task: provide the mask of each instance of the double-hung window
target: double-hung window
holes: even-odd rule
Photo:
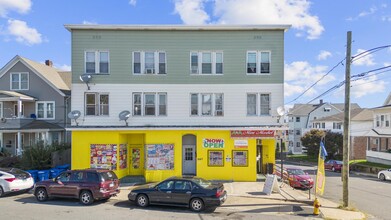
[[[190,70],[191,74],[201,74],[205,75],[218,74],[223,74],[223,52],[221,51],[191,51],[190,54]]]
[[[166,116],[167,114],[167,94],[165,93],[133,93],[133,115],[136,116]]]
[[[37,101],[36,104],[36,115],[37,119],[54,119],[55,117],[55,102],[53,101]]]
[[[223,97],[224,97],[222,93],[209,93],[205,94],[193,93],[194,94],[190,94],[190,115],[193,116],[200,116],[198,115],[207,116],[224,116],[224,104]]]
[[[85,115],[92,116],[104,116],[104,115],[108,116],[109,114],[109,96],[108,94],[90,93],[86,93],[85,96]]]
[[[166,53],[163,51],[134,51],[133,54],[133,74],[166,74],[166,64],[167,62],[166,57]]]
[[[28,90],[29,88],[29,77],[28,73],[11,73],[11,81],[10,86],[11,90]]]
[[[247,96],[247,116],[256,116],[260,115],[262,116],[266,116],[270,115],[271,104],[270,99],[270,94],[260,93],[261,94],[255,93],[248,93]]]
[[[85,73],[94,74],[108,74],[109,72],[109,52],[107,51],[86,51],[85,54]]]
[[[271,73],[270,69],[271,59],[271,52],[269,51],[247,51],[247,56],[246,69],[247,74],[255,75],[260,74],[269,74]]]

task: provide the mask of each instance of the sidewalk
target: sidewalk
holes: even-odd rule
[[[313,215],[313,202],[314,198],[312,194],[310,200],[309,198],[308,191],[305,191],[291,188],[289,185],[278,183],[280,186],[281,193],[273,193],[270,195],[266,195],[262,192],[265,182],[230,182],[224,183],[225,189],[228,195],[228,198],[221,208],[239,212],[259,212],[270,214],[284,214],[316,218],[317,216]],[[339,204],[333,202],[319,197],[318,198],[321,205],[320,212],[320,217],[327,219],[339,219],[343,220],[364,219],[366,218],[364,214],[358,211],[349,211],[338,208]],[[133,186],[130,184],[124,184],[120,186],[121,192],[116,199],[121,200],[127,200],[127,195]]]

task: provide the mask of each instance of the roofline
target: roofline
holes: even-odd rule
[[[157,30],[161,31],[165,30],[166,31],[208,31],[215,30],[213,31],[240,30],[248,31],[261,30],[282,30],[286,31],[292,26],[287,24],[274,25],[109,25],[111,24],[103,25],[98,25],[100,24],[95,25],[71,24],[65,24],[64,26],[68,31],[72,32],[72,30],[124,30],[147,31],[157,31]]]
[[[78,131],[99,130],[122,131],[126,131],[147,130],[230,130],[273,130],[277,131],[282,130],[288,130],[287,126],[199,126],[193,125],[195,126],[75,126],[67,127],[66,130],[71,131]]]

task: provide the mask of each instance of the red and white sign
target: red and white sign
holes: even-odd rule
[[[248,148],[248,140],[234,140],[234,147],[237,148]]]
[[[270,137],[274,137],[275,133],[275,130],[232,130],[231,133],[231,138],[253,138]]]

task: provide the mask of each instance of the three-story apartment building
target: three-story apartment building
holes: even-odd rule
[[[267,164],[275,163],[275,135],[282,130],[277,120],[277,107],[283,106],[284,58],[284,33],[290,25],[228,26],[182,26],[178,25],[156,26],[120,25],[64,25],[72,33],[72,102],[73,110],[79,110],[81,116],[72,118],[72,168],[100,167],[113,169],[120,177],[128,175],[144,175],[147,181],[157,181],[173,175],[195,175],[209,179],[245,181],[255,181],[257,173],[267,173]]]

